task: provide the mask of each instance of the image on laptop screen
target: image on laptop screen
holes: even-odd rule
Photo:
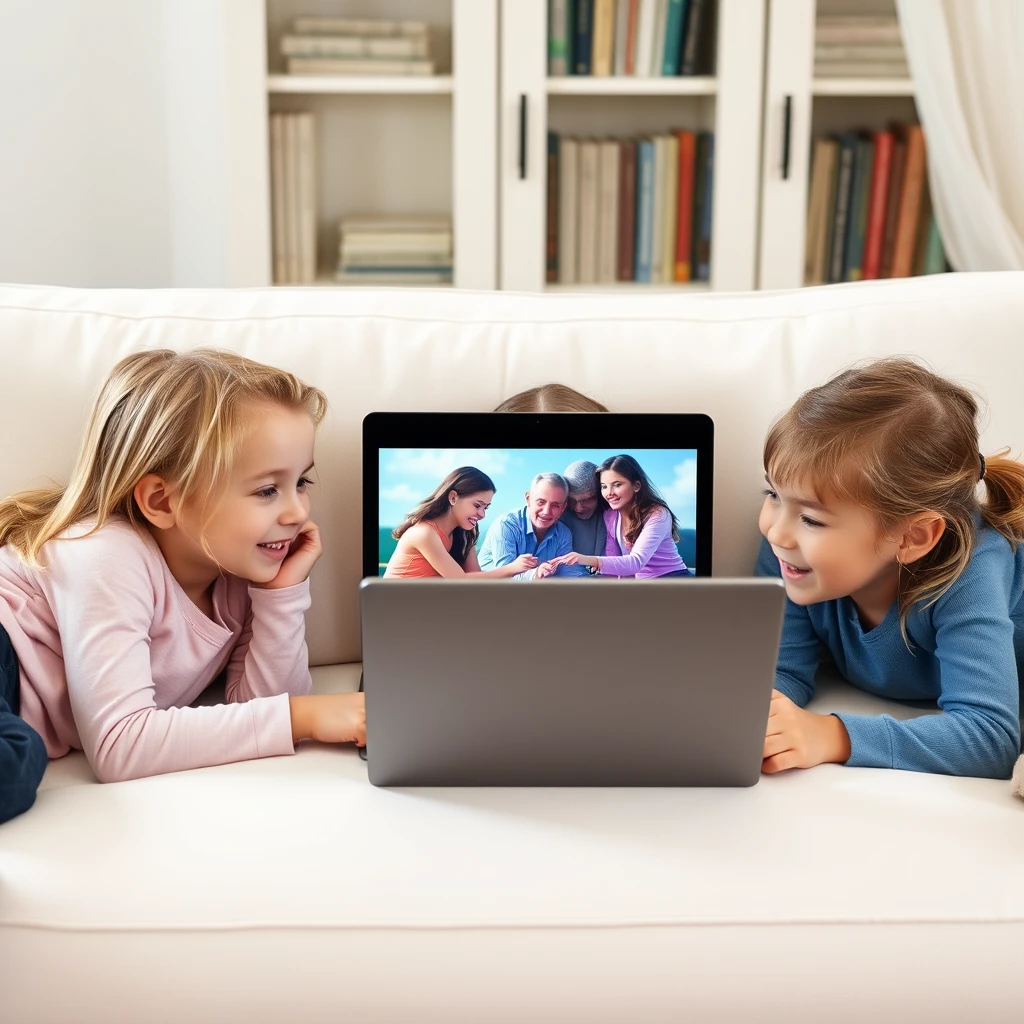
[[[640,580],[710,575],[713,427],[708,417],[696,414],[486,414],[374,413],[365,418],[363,443],[364,576],[406,579],[435,575],[423,546],[440,544],[466,572],[504,570],[494,575],[522,580],[553,578],[634,578]],[[436,447],[413,447],[408,440],[436,440]]]
[[[635,507],[637,493],[643,493],[653,514],[664,521],[667,540],[660,545],[659,562],[648,574],[640,570],[640,578],[696,573],[697,449],[634,449],[626,451],[584,448],[379,448],[378,575],[399,564],[397,530],[436,495],[443,506],[451,493],[442,485],[481,488],[468,494],[466,523],[476,530],[475,544],[478,563],[485,570],[508,564],[512,551],[531,550],[547,562],[578,548],[586,555],[628,555],[635,547],[623,533],[623,516],[615,510]],[[585,564],[557,564],[550,575],[591,577]],[[621,565],[607,576],[636,576],[631,566]],[[559,477],[570,485],[562,488]]]

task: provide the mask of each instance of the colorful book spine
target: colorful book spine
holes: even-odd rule
[[[574,73],[578,75],[591,75],[592,40],[593,26],[593,8],[594,0],[575,0],[574,66]]]
[[[668,0],[663,58],[662,76],[675,76],[679,74],[682,52],[683,36],[686,25],[687,0]]]
[[[844,280],[851,281],[860,280],[866,231],[867,215],[873,158],[873,144],[869,139],[857,139],[855,154],[854,171],[851,196],[850,222],[844,259]]]
[[[711,0],[690,0],[685,21],[686,25],[683,36],[682,53],[680,63],[679,74],[688,76],[709,73],[710,69],[706,52],[709,48],[708,37],[710,37],[709,22],[712,15],[709,9]]]
[[[933,210],[929,226],[923,272],[925,274],[941,273],[946,271],[946,258],[942,241],[936,218]]]
[[[902,193],[905,172],[907,147],[905,139],[898,137],[895,140],[891,167],[887,191],[887,202],[885,226],[883,237],[882,254],[879,275],[882,279],[892,277],[892,262],[894,253],[900,203],[899,198]]]
[[[699,229],[698,242],[695,249],[696,279],[700,281],[710,281],[712,217],[714,170],[714,135],[706,132],[705,161],[704,175],[705,181],[704,193],[699,216]]]
[[[547,167],[546,190],[547,194],[546,227],[546,281],[550,283],[558,282],[558,225],[559,221],[558,200],[559,174],[558,162],[559,148],[559,137],[557,133],[547,132]]]
[[[613,71],[615,17],[614,0],[594,0],[593,21],[591,74],[598,77],[609,77]]]
[[[856,137],[851,134],[845,134],[840,142],[839,165],[833,209],[833,231],[828,280],[830,284],[843,281],[846,244],[856,149]]]
[[[548,75],[560,77],[570,74],[571,68],[570,62],[571,10],[570,0],[549,0],[548,51]]]
[[[621,144],[619,180],[620,190],[619,201],[618,252],[617,278],[621,281],[632,281],[634,277],[636,222],[637,145],[632,141],[625,141]]]
[[[651,283],[651,265],[653,234],[653,215],[655,163],[654,144],[652,140],[647,139],[638,142],[637,168],[636,243],[636,255],[634,279],[638,282]]]
[[[891,168],[895,138],[892,132],[882,131],[874,135],[874,152],[862,271],[862,280],[877,279],[880,274],[882,249],[884,236],[889,177]]]
[[[674,280],[683,284],[692,280],[692,248],[696,139],[696,133],[689,131],[682,131],[678,133],[679,145],[679,185]]]
[[[632,76],[636,74],[636,64],[638,25],[640,6],[640,0],[619,0],[620,4],[628,3],[626,38],[625,69],[625,75]]]
[[[910,125],[907,129],[907,152],[906,167],[902,192],[900,197],[898,221],[892,267],[892,277],[905,277],[911,275],[913,266],[914,245],[917,234],[922,192],[926,175],[925,156],[925,145],[923,131],[919,125]]]

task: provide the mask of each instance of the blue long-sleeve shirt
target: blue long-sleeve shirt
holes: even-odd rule
[[[542,541],[538,539],[526,507],[503,514],[489,529],[478,551],[478,558],[481,569],[485,571],[507,565],[523,554],[533,554],[540,563],[572,552],[572,535],[564,523],[557,521],[547,530]],[[533,579],[536,571],[531,569],[512,578],[517,579]],[[554,576],[568,575],[567,570],[574,567],[557,566]]]
[[[895,601],[882,623],[867,632],[862,628],[854,602],[849,597],[803,606],[787,601],[776,675],[776,688],[802,707],[813,697],[820,645],[827,647],[844,679],[863,690],[890,699],[935,701],[943,713],[901,722],[888,715],[838,714],[850,735],[851,753],[847,765],[890,768],[964,776],[1009,778],[1021,744],[1019,665],[1024,669],[1024,544],[1014,552],[1006,539],[992,528],[979,528],[975,549],[967,568],[935,604],[912,609],[907,620],[909,651],[900,632],[898,607]],[[781,576],[779,564],[766,541],[762,543],[755,575]]]

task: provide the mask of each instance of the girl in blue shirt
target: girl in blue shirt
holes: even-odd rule
[[[1018,668],[1024,658],[1024,466],[1002,454],[987,459],[978,453],[977,402],[965,389],[909,360],[889,357],[849,371],[804,394],[770,430],[763,450],[767,485],[759,525],[764,538],[756,573],[783,578],[788,599],[763,757],[764,772],[829,763],[1009,779],[1021,742]],[[828,649],[843,677],[863,690],[891,699],[936,701],[941,713],[901,722],[888,715],[819,715],[803,709],[813,694],[821,644]]]

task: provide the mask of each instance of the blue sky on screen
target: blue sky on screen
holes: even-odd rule
[[[460,466],[474,466],[489,475],[496,485],[496,492],[487,517],[481,525],[482,530],[501,515],[524,504],[524,496],[534,476],[540,472],[561,472],[575,460],[585,459],[599,465],[608,457],[621,451],[582,448],[520,449],[443,449],[402,448],[380,450],[380,483],[379,526],[394,527],[454,469]],[[695,529],[696,493],[696,449],[623,449],[635,458],[668,503],[683,529]]]

